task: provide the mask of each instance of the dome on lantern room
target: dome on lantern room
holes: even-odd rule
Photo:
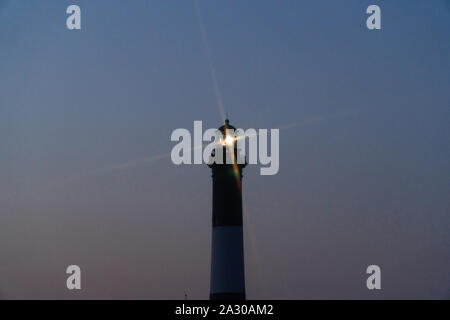
[[[229,119],[225,119],[225,124],[218,128],[219,132],[220,130],[221,132],[225,137],[226,133],[226,130],[235,130],[237,129],[233,126],[229,124]]]

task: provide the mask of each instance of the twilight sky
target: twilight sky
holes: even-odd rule
[[[225,110],[233,125],[244,128],[280,128],[280,170],[276,176],[260,176],[258,165],[246,166],[243,183],[246,277],[248,299],[373,298],[450,298],[450,0],[349,1],[198,1],[206,37],[204,41],[194,1],[74,1],[0,1],[0,298],[101,298],[176,299],[208,299],[209,291],[211,223],[211,170],[205,165],[173,165],[168,154],[173,146],[169,136],[175,128],[193,129],[193,120],[202,120],[205,129],[222,125],[208,60],[207,45]],[[76,292],[66,290],[66,266],[77,263],[82,269],[82,291]],[[375,292],[366,289],[366,267],[372,263],[381,266],[383,290]],[[377,3],[382,9],[382,31],[370,31],[365,27],[366,7]],[[82,31],[68,31],[65,11],[69,4],[79,4],[82,11]]]

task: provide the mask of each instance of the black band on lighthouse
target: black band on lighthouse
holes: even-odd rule
[[[238,167],[239,175],[235,173],[236,168],[232,165],[220,165],[212,167],[213,189],[213,215],[212,219],[213,227],[218,226],[242,226],[242,203],[241,180],[241,173],[242,169]]]

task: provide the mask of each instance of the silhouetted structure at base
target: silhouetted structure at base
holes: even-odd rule
[[[236,140],[229,137],[223,140],[223,164],[218,164],[214,163],[209,165],[212,170],[213,189],[212,232],[211,269],[210,296],[210,300],[245,300],[246,296],[245,291],[245,280],[243,234],[242,199],[242,170],[247,164],[237,164],[238,152]],[[235,128],[229,125],[229,121],[225,120],[225,125],[219,128],[222,133],[224,138],[228,136],[229,130],[235,130]],[[230,164],[226,164],[226,149],[233,155],[236,155]]]

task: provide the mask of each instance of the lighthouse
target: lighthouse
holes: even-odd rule
[[[212,237],[211,260],[210,300],[245,300],[245,280],[243,234],[242,195],[242,170],[246,165],[245,161],[237,161],[240,156],[236,138],[231,133],[236,130],[226,119],[224,125],[218,129],[222,135],[221,143],[223,150],[223,160],[222,164],[214,163],[208,165],[212,170]]]

